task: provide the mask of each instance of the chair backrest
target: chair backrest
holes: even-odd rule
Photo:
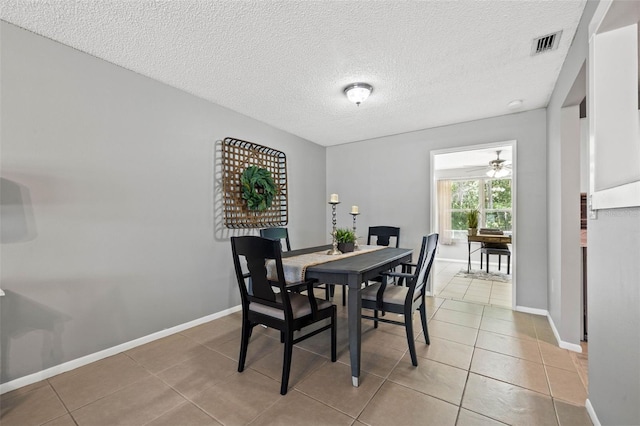
[[[248,309],[249,303],[254,302],[285,310],[285,315],[290,316],[290,304],[283,271],[281,253],[282,253],[280,241],[256,236],[242,236],[238,237],[231,237],[232,250],[235,269],[242,300],[243,309]],[[268,280],[266,262],[272,259],[275,263],[278,281]],[[280,287],[281,298],[278,302],[272,286]],[[252,288],[251,294],[247,291],[246,279],[250,279]],[[246,262],[248,273],[244,273],[241,261],[242,257]]]
[[[288,233],[288,229],[281,227],[274,227],[268,228],[260,229],[260,236],[264,238],[275,240],[285,240],[286,244],[287,251],[291,251],[291,248]]]
[[[422,245],[419,259],[414,273],[414,277],[409,280],[409,291],[407,297],[406,303],[411,303],[423,294],[424,288],[428,279],[435,256],[435,255],[439,234],[434,233],[427,236],[423,237]]]
[[[396,241],[395,247],[398,248],[400,239],[400,227],[382,226],[371,226],[368,231],[367,245],[372,245],[372,237],[377,237],[374,245],[385,246],[389,246],[391,237],[395,237]]]

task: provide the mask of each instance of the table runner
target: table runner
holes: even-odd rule
[[[282,259],[284,273],[286,282],[291,283],[303,281],[306,270],[308,267],[353,256],[386,248],[385,246],[365,245],[361,245],[358,250],[351,252],[343,253],[339,255],[332,255],[328,254],[326,249],[322,251],[294,256]],[[274,260],[270,260],[266,262],[267,276],[269,280],[277,281],[277,273]]]

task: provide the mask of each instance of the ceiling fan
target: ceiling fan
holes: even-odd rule
[[[505,177],[511,174],[510,164],[507,164],[507,160],[501,159],[500,158],[501,149],[496,151],[497,158],[493,160],[489,161],[489,169],[486,173],[487,176],[493,178],[500,178]]]

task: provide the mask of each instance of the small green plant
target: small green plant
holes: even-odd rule
[[[473,209],[467,212],[468,228],[477,228],[478,226],[479,214],[479,210],[475,209]]]
[[[348,228],[337,228],[336,231],[336,239],[338,243],[352,243],[356,241],[356,236],[353,230]]]

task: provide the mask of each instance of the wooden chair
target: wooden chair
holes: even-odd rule
[[[270,228],[266,228],[260,229],[260,237],[281,241],[279,242],[285,241],[287,251],[291,251],[291,247],[288,232],[288,228],[280,227],[274,227]],[[334,286],[327,284],[316,284],[316,288],[325,289],[325,295],[326,300],[330,300],[333,295],[334,291]],[[343,307],[345,304],[345,300],[343,297]],[[304,289],[299,290],[304,292]]]
[[[255,236],[231,237],[233,259],[242,302],[242,329],[240,353],[238,367],[239,373],[244,370],[249,341],[254,327],[259,324],[279,330],[284,344],[284,354],[281,387],[280,394],[287,394],[293,348],[294,344],[328,329],[331,329],[331,361],[336,362],[336,306],[325,300],[316,300],[313,293],[313,285],[316,280],[310,280],[289,284],[285,283],[281,254],[281,242],[269,239]],[[330,317],[330,323],[295,339],[293,332]],[[267,278],[267,270],[265,265],[268,260],[274,261],[278,277],[278,281],[272,281]],[[308,296],[289,291],[301,287],[306,287]],[[241,258],[246,261],[248,272],[242,271]],[[252,292],[247,291],[247,279],[252,280]],[[279,293],[274,292],[274,288],[279,289]]]
[[[397,325],[401,325],[405,327],[409,349],[413,366],[418,365],[413,332],[413,312],[419,309],[426,344],[430,344],[427,326],[427,319],[425,303],[425,288],[433,262],[438,239],[438,233],[423,237],[420,257],[413,272],[407,273],[385,272],[383,276],[403,278],[407,281],[407,286],[386,285],[386,280],[380,283],[373,284],[362,290],[362,307],[374,310],[374,317],[362,314],[363,318],[374,320],[374,327],[377,328],[379,321]],[[390,312],[404,315],[403,321],[379,318],[378,311]]]
[[[486,272],[489,273],[489,255],[494,254],[499,256],[498,263],[498,270],[501,270],[501,258],[503,255],[507,256],[507,274],[510,274],[510,260],[511,252],[507,244],[501,243],[481,243],[481,248],[480,253],[481,257],[480,262],[480,268],[482,271],[483,265],[483,258],[486,254]],[[492,228],[480,228],[478,232],[481,234],[500,235],[504,235],[503,230]]]
[[[400,239],[400,227],[382,226],[372,226],[374,227],[369,227],[367,241],[367,245],[372,245],[372,240],[374,237],[376,240],[373,244],[381,246],[389,246],[391,238],[395,237],[395,247],[398,248]]]
[[[261,237],[280,241],[285,240],[287,251],[291,251],[291,247],[289,239],[288,230],[287,228],[279,227],[268,228],[260,229],[260,235]]]
[[[399,249],[400,233],[400,227],[384,226],[373,226],[368,228],[367,245],[389,246],[391,242],[391,238],[395,238],[395,247]],[[383,277],[378,276],[371,279],[370,281],[377,282],[381,282]]]

